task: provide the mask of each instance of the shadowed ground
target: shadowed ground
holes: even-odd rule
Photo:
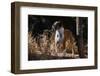
[[[29,60],[47,60],[58,59],[74,59],[79,58],[79,55],[77,53],[74,58],[72,58],[72,55],[70,54],[66,54],[66,56],[61,55],[63,56],[55,56],[42,54],[30,54],[29,56]]]

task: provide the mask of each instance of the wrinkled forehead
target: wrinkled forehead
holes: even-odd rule
[[[57,21],[53,24],[56,25],[60,24],[60,21]]]
[[[61,26],[61,22],[60,21],[56,21],[53,25],[54,30],[55,29],[59,29]]]

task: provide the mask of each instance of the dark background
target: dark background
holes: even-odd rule
[[[37,34],[42,34],[45,29],[51,30],[51,28],[54,22],[57,21],[61,21],[63,24],[65,29],[69,29],[73,34],[76,39],[76,17],[69,17],[65,16],[67,17],[57,16],[50,16],[36,15],[28,15],[28,32],[30,32],[31,30],[33,37],[35,37],[39,35]],[[88,29],[88,18],[86,17],[78,17],[81,18],[81,25],[83,28],[83,39],[85,43],[87,43]]]

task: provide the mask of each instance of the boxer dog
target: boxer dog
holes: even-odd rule
[[[62,21],[55,21],[53,25],[52,26],[52,30],[53,30],[55,35],[54,35],[55,49],[56,55],[58,51],[59,52],[63,52],[67,53],[67,49],[68,50],[72,51],[72,57],[74,57],[74,52],[76,49],[76,45],[75,38],[73,36],[71,31],[67,29],[64,28],[62,23],[60,22]]]

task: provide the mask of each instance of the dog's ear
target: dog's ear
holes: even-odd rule
[[[52,27],[52,31],[55,31],[56,29],[56,27],[57,21],[53,23]]]
[[[50,30],[55,31],[55,29],[54,25],[52,25],[52,29]]]

